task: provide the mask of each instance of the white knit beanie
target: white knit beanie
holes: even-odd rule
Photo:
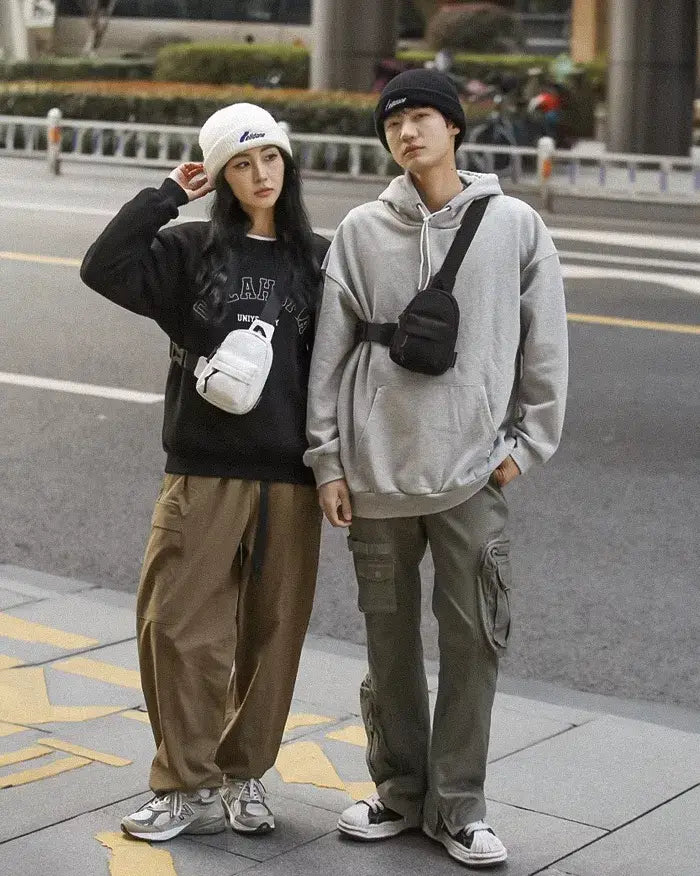
[[[199,133],[199,143],[202,150],[204,167],[210,181],[214,182],[220,171],[232,157],[240,152],[256,147],[274,145],[292,155],[291,145],[287,134],[270,113],[258,106],[248,103],[237,103],[218,110],[205,121]]]

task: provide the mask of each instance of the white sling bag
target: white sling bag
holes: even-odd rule
[[[197,392],[208,402],[229,413],[236,414],[247,414],[257,405],[271,368],[273,357],[272,338],[275,330],[274,321],[269,322],[262,319],[263,313],[260,318],[255,319],[249,328],[235,330],[229,333],[221,344],[209,358],[200,357],[194,371]]]
[[[213,405],[231,414],[245,414],[254,409],[258,402],[270,371],[273,359],[272,339],[283,302],[276,291],[279,284],[275,284],[261,313],[248,328],[231,331],[216,350],[208,357],[200,356],[195,364],[194,355],[170,341],[170,357],[182,367],[195,373],[197,394]]]

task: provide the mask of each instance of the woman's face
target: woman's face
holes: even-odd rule
[[[276,146],[261,146],[239,153],[229,160],[224,169],[224,177],[244,211],[249,214],[268,208],[273,210],[282,189],[284,177],[284,164],[281,152]]]

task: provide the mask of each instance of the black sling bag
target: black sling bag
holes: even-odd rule
[[[490,198],[486,197],[472,202],[466,212],[441,268],[424,290],[419,291],[399,316],[397,323],[378,323],[358,322],[355,337],[356,342],[373,341],[389,347],[390,358],[397,364],[409,370],[430,375],[441,375],[454,366],[456,358],[455,350],[460,316],[458,304],[452,293],[457,273],[478,228]]]

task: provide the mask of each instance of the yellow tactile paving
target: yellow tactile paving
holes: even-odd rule
[[[0,671],[5,669],[12,668],[23,665],[23,661],[17,658],[6,655],[0,654]]]
[[[42,746],[36,745],[2,754],[0,756],[0,767],[3,767],[49,755],[50,751]]]
[[[147,713],[136,710],[126,710],[120,714],[124,717],[144,723],[150,724],[150,720]]]
[[[49,701],[43,667],[27,667],[29,668],[11,669],[0,673],[0,721],[17,724],[41,724],[51,722],[73,722],[84,721],[118,712],[124,706],[54,706]]]
[[[325,723],[329,723],[332,719],[328,717],[311,714],[298,713],[296,714],[290,714],[285,725],[285,733],[299,727],[313,726]]]
[[[95,646],[99,644],[98,640],[60,630],[0,612],[0,637],[5,637],[25,642],[46,644],[66,650],[70,650]]]
[[[336,731],[329,732],[325,737],[335,740],[348,743],[365,749],[367,745],[367,739],[364,727],[357,725],[350,725]]]
[[[346,786],[318,744],[308,741],[288,743],[281,748],[275,765],[282,779],[286,783],[312,784],[318,787],[330,788],[345,791]]]
[[[122,757],[90,749],[68,742],[52,738],[45,738],[40,741],[39,746],[58,750],[112,766],[119,767],[130,765],[133,761]]]
[[[634,328],[675,333],[689,334],[700,335],[700,325],[690,324],[679,324],[656,321],[650,321],[591,314],[569,313],[566,318],[572,322],[595,324],[619,327]]]
[[[139,672],[104,662],[78,656],[55,662],[51,664],[52,668],[89,678],[102,681],[121,686],[140,690],[141,688]]]
[[[101,832],[94,837],[105,847],[111,850],[112,854],[109,864],[109,870],[110,876],[177,876],[171,853],[163,849],[157,849],[145,842],[133,839],[122,833],[110,832]]]
[[[9,736],[16,733],[23,732],[28,728],[16,724],[12,724],[0,721],[0,738]]]
[[[347,782],[345,786],[347,793],[355,800],[362,800],[376,792],[376,787],[373,782]]]
[[[91,760],[74,756],[56,760],[43,766],[3,776],[0,776],[0,789],[17,786],[44,779],[91,764]]]
[[[17,252],[0,251],[0,259],[31,262],[43,264],[52,264],[73,267],[80,267],[82,260],[69,258]]]

